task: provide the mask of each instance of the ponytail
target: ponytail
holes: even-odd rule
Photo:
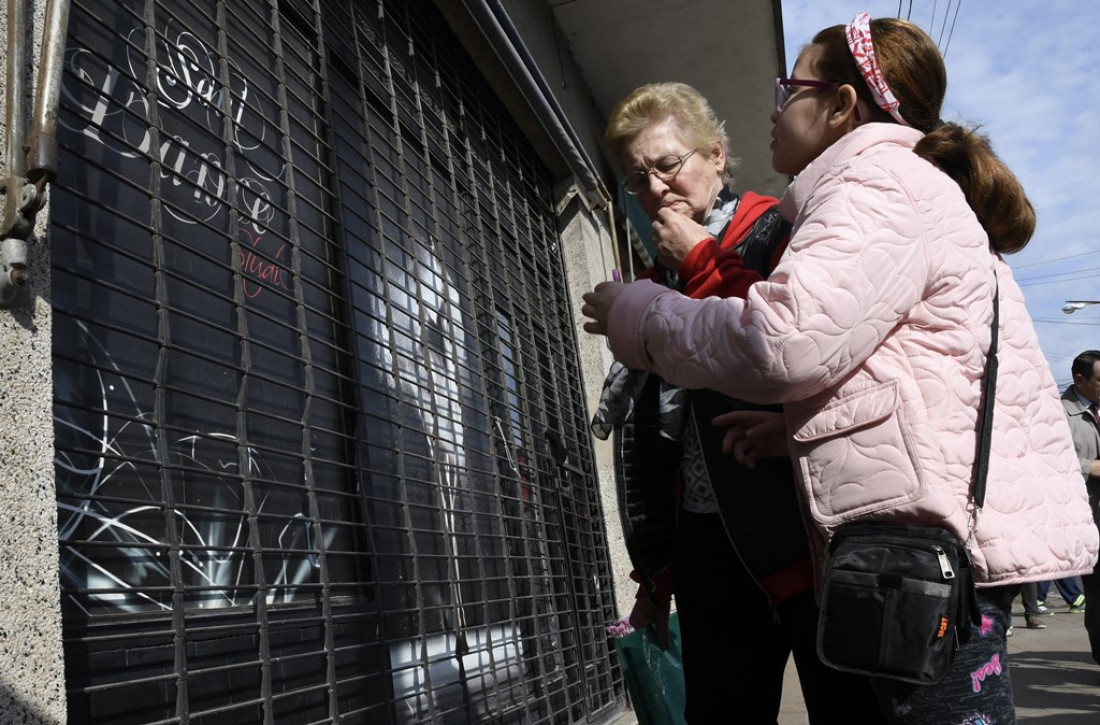
[[[914,152],[940,168],[958,184],[989,238],[990,246],[994,252],[1006,254],[1021,251],[1030,240],[1035,228],[1036,214],[1018,179],[996,155],[985,135],[954,123],[942,123],[923,137],[914,148]]]

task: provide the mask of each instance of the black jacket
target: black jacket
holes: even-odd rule
[[[708,471],[725,528],[736,551],[750,573],[758,582],[801,562],[810,562],[810,551],[799,507],[791,461],[787,458],[765,459],[752,470],[737,463],[733,456],[720,452],[725,430],[710,424],[712,416],[737,409],[781,410],[780,406],[760,406],[738,401],[713,391],[691,391],[690,400]],[[615,468],[620,514],[627,547],[637,577],[650,599],[663,599],[660,582],[670,576],[679,506],[681,445],[659,434],[658,408],[661,380],[651,374],[635,403],[632,415],[614,431]],[[760,216],[749,233],[736,246],[746,267],[767,275],[777,247],[786,240],[790,227],[773,207]]]

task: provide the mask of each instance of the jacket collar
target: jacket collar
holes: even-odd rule
[[[1066,403],[1067,412],[1072,415],[1078,415],[1087,411],[1088,406],[1082,403],[1081,398],[1071,383],[1065,390],[1061,397]]]
[[[1081,397],[1073,383],[1070,383],[1066,390],[1062,395],[1062,399],[1068,403],[1066,409],[1070,415],[1080,415],[1089,409],[1089,404]]]
[[[881,144],[893,144],[911,149],[925,135],[920,131],[894,123],[872,122],[861,125],[843,136],[830,146],[805,168],[788,187],[780,202],[780,212],[787,221],[793,222],[823,177],[839,163]]]

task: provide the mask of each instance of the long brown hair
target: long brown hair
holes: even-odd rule
[[[872,43],[884,77],[900,105],[898,109],[906,122],[926,135],[915,145],[914,152],[939,167],[961,187],[970,205],[989,237],[991,248],[997,253],[1012,253],[1020,250],[1028,243],[1034,231],[1036,219],[1034,210],[1017,178],[994,153],[988,138],[977,130],[941,120],[940,114],[947,86],[946,69],[941,55],[932,39],[916,25],[900,19],[880,18],[871,21]],[[848,48],[844,26],[840,25],[821,30],[811,42],[820,48],[815,69],[820,77],[852,86],[872,111],[870,120],[894,123],[894,119],[879,109]]]

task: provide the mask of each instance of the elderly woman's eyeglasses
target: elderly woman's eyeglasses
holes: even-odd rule
[[[674,178],[680,171],[685,161],[691,156],[696,153],[697,149],[693,149],[681,155],[668,155],[657,160],[649,170],[635,170],[625,175],[621,183],[625,191],[632,195],[636,195],[646,190],[649,186],[649,175],[652,174],[662,181],[667,182]]]
[[[775,92],[776,112],[781,113],[791,94],[790,86],[810,87],[834,91],[845,84],[825,81],[794,79],[778,77],[775,80]],[[857,103],[854,109],[856,121],[862,124],[862,120]]]

